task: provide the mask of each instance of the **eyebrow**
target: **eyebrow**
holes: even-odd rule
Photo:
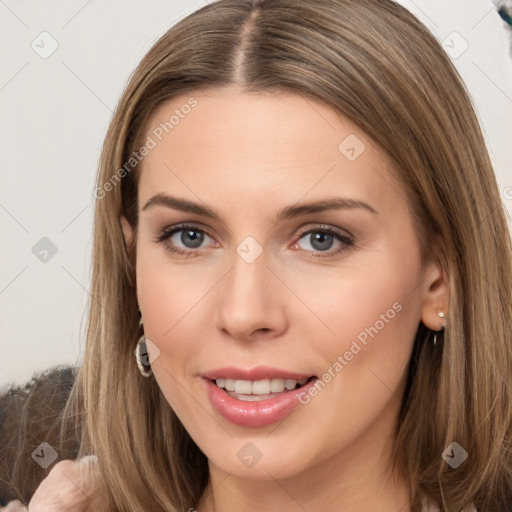
[[[286,220],[300,216],[332,210],[340,210],[363,209],[375,216],[379,215],[378,211],[368,204],[358,199],[342,197],[331,197],[318,201],[292,205],[286,207],[278,213],[277,218],[278,221]],[[195,214],[220,221],[223,219],[213,210],[207,206],[184,199],[178,198],[167,194],[159,193],[149,199],[142,208],[143,211],[155,206],[161,206]]]

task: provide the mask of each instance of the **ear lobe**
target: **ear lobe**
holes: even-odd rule
[[[126,248],[127,246],[128,248],[131,244],[133,236],[133,230],[130,224],[127,220],[125,216],[121,216],[120,219]]]

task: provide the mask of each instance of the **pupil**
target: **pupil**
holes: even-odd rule
[[[189,247],[194,247],[192,248],[198,247],[201,245],[204,238],[204,234],[191,230],[187,230],[189,231],[183,231],[182,233],[181,240],[183,244]],[[187,242],[192,241],[191,245]],[[186,238],[189,237],[188,239]]]
[[[328,234],[324,234],[320,232],[311,234],[311,245],[319,250],[326,250],[330,248],[333,240],[333,236]]]

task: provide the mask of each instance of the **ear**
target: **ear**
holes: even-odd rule
[[[133,235],[133,229],[128,221],[125,216],[121,216],[120,218],[125,246],[127,253],[128,254],[128,249],[132,243]],[[135,289],[135,293],[137,305],[138,305],[138,296],[136,282],[135,271],[132,267],[130,260],[130,256],[128,255],[128,261],[131,273],[130,281]]]
[[[133,234],[133,230],[130,224],[127,220],[125,216],[121,216],[121,218],[120,219],[126,248],[127,247],[129,247],[132,241]]]
[[[449,314],[448,307],[450,298],[449,293],[449,277],[446,271],[440,263],[434,262],[426,266],[424,273],[423,292],[423,301],[421,311],[421,320],[425,326],[434,331],[439,331],[445,324],[445,320],[437,315],[441,312],[444,313],[445,319]]]

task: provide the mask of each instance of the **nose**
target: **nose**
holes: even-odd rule
[[[287,296],[285,287],[268,265],[268,260],[265,250],[253,262],[247,262],[235,252],[233,258],[233,265],[231,269],[216,289],[216,295],[215,299],[216,307],[215,322],[216,326],[224,335],[228,335],[237,340],[246,341],[280,336],[287,329],[286,304]]]

